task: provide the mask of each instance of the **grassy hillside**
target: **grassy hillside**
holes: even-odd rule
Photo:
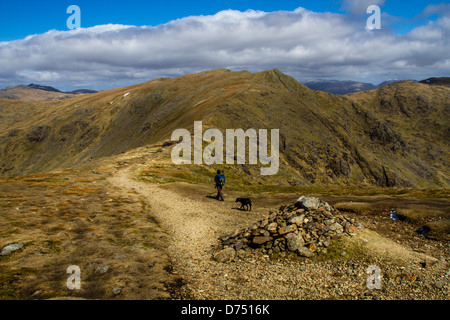
[[[432,86],[411,81],[403,81],[375,90],[348,95],[348,97],[391,126],[403,139],[408,152],[416,157],[412,160],[418,164],[419,171],[418,175],[430,178],[433,176],[447,186],[449,182],[448,160],[450,128],[450,110],[449,87],[436,85]]]
[[[289,185],[361,185],[426,187],[433,186],[448,186],[449,178],[445,156],[448,152],[448,105],[450,89],[416,83],[402,82],[371,91],[345,96],[336,96],[312,90],[276,69],[257,73],[240,72],[218,69],[171,79],[158,79],[137,85],[51,102],[31,102],[0,100],[0,173],[5,176],[41,172],[67,167],[118,154],[150,144],[160,144],[169,140],[174,129],[185,128],[192,132],[194,121],[203,120],[203,130],[209,127],[219,128],[224,133],[227,128],[280,129],[280,170],[276,176],[260,176],[259,165],[221,165],[245,183]],[[217,167],[187,165],[173,169],[187,172],[212,171]],[[166,153],[165,166],[172,166]]]

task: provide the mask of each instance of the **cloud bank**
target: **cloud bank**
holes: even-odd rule
[[[43,34],[31,35],[21,40],[0,43],[0,86],[29,82],[51,84],[59,88],[88,87],[98,89],[106,89],[140,82],[163,76],[176,76],[214,68],[256,71],[277,68],[300,80],[323,78],[336,79],[348,79],[376,82],[391,78],[419,79],[450,74],[450,9],[450,5],[444,5],[439,12],[438,18],[414,29],[406,35],[396,35],[387,27],[373,31],[366,30],[366,19],[351,19],[344,14],[330,13],[318,13],[299,8],[293,11],[266,12],[251,10],[243,12],[231,10],[221,11],[214,15],[187,17],[156,26],[105,25],[64,31],[51,30]],[[436,7],[427,7],[425,11],[435,14]],[[353,10],[359,10],[356,1]]]

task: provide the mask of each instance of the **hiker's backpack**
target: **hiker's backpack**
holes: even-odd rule
[[[225,183],[225,176],[223,174],[219,174],[217,177],[217,184],[221,186],[223,186]]]

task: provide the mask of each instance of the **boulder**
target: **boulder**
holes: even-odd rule
[[[298,198],[296,203],[298,207],[307,209],[311,210],[318,209],[319,205],[320,205],[320,201],[319,199],[315,197],[301,196],[302,197]]]
[[[11,254],[13,252],[18,250],[22,248],[23,246],[22,244],[14,243],[9,245],[8,245],[4,247],[0,253],[0,256],[5,256]]]

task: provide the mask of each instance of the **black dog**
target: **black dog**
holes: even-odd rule
[[[241,204],[240,210],[241,209],[247,210],[251,211],[252,206],[251,199],[247,198],[237,198],[235,202],[240,202]]]

